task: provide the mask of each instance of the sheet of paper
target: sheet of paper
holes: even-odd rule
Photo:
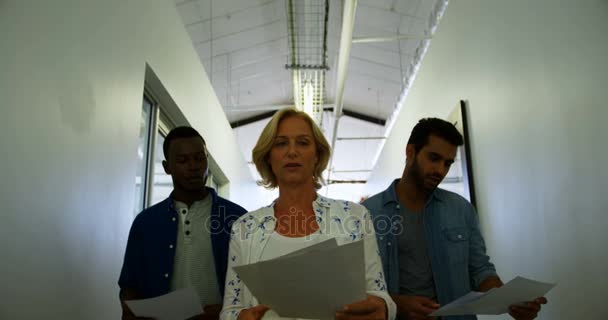
[[[430,314],[430,316],[470,315],[468,314],[487,315],[496,315],[508,312],[508,307],[511,305],[533,300],[538,297],[543,296],[553,288],[555,284],[539,282],[518,276],[501,287],[493,289],[485,293],[473,292],[461,297]]]
[[[277,258],[248,265],[234,267],[235,271],[260,303],[267,305],[282,317],[322,319],[333,319],[336,311],[341,309],[346,304],[365,299],[366,295],[365,290],[366,286],[364,252],[363,240],[331,248],[326,244],[320,243],[317,249],[309,247],[307,252]]]
[[[276,259],[283,259],[283,258],[296,256],[301,254],[305,254],[311,252],[325,250],[329,250],[338,247],[337,242],[335,238],[331,238],[311,246],[303,248],[282,256],[275,258]]]
[[[147,299],[125,301],[132,312],[139,317],[150,317],[159,320],[184,320],[199,314],[203,313],[202,307],[200,303],[200,299],[193,288],[183,288],[158,297]]]

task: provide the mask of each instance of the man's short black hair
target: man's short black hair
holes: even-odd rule
[[[412,131],[407,144],[414,144],[416,152],[419,152],[428,142],[430,136],[434,135],[447,141],[451,144],[457,146],[461,146],[464,142],[463,137],[453,124],[444,120],[437,118],[422,118],[416,125]]]
[[[169,132],[164,141],[163,146],[163,151],[165,159],[168,160],[169,152],[169,148],[172,141],[176,139],[183,138],[199,137],[203,142],[206,145],[204,138],[200,135],[198,131],[197,131],[191,127],[187,126],[181,126],[173,129]]]

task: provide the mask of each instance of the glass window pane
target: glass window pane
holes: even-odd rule
[[[155,148],[154,162],[153,167],[154,172],[153,179],[153,184],[151,190],[151,200],[150,205],[153,205],[157,203],[162,201],[168,197],[173,189],[173,185],[172,181],[171,176],[166,174],[162,165],[162,161],[164,160],[163,149],[163,144],[166,137],[159,131],[157,131],[157,136]]]
[[[151,122],[152,110],[152,105],[144,96],[142,107],[142,111],[140,121],[139,141],[137,151],[135,187],[135,206],[134,210],[137,214],[145,208],[144,197],[145,199],[145,188],[147,181],[146,169],[149,150],[149,143],[150,139],[149,135]]]

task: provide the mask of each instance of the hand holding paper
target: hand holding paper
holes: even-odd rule
[[[158,320],[184,320],[203,313],[199,298],[193,288],[184,288],[158,297],[147,299],[125,301],[131,311],[138,317],[149,317]]]
[[[430,315],[433,316],[441,316],[458,315],[479,314],[496,315],[509,312],[509,306],[527,301],[531,301],[538,297],[542,297],[555,286],[555,284],[545,283],[527,279],[522,277],[517,277],[499,288],[495,288],[485,293],[477,292],[471,292],[444,306]]]
[[[321,243],[281,257],[252,264],[234,267],[235,271],[260,303],[266,305],[283,317],[334,319],[336,311],[341,310],[344,306],[353,302],[366,299],[365,289],[366,285],[363,241],[358,241],[338,247],[334,238]]]

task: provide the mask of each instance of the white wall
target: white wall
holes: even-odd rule
[[[0,228],[2,289],[0,295],[0,319],[117,319],[119,315],[117,282],[128,232],[133,217],[135,165],[145,68],[146,62],[150,64],[190,123],[205,136],[210,150],[230,181],[231,198],[251,209],[257,207],[255,186],[226,119],[172,1],[158,0],[59,0],[51,1],[5,0],[0,3],[0,140],[3,151],[0,202]]]
[[[479,212],[489,251],[503,279],[508,280],[519,274],[542,280],[558,282],[558,286],[548,296],[550,302],[541,314],[541,319],[605,319],[608,315],[603,301],[606,296],[608,261],[606,228],[608,224],[608,172],[607,123],[608,117],[608,40],[608,1],[595,1],[457,0],[451,2],[435,36],[393,131],[378,162],[367,188],[371,193],[383,190],[392,178],[400,175],[403,168],[405,143],[415,122],[424,115],[446,117],[460,98],[469,100],[472,152]]]

